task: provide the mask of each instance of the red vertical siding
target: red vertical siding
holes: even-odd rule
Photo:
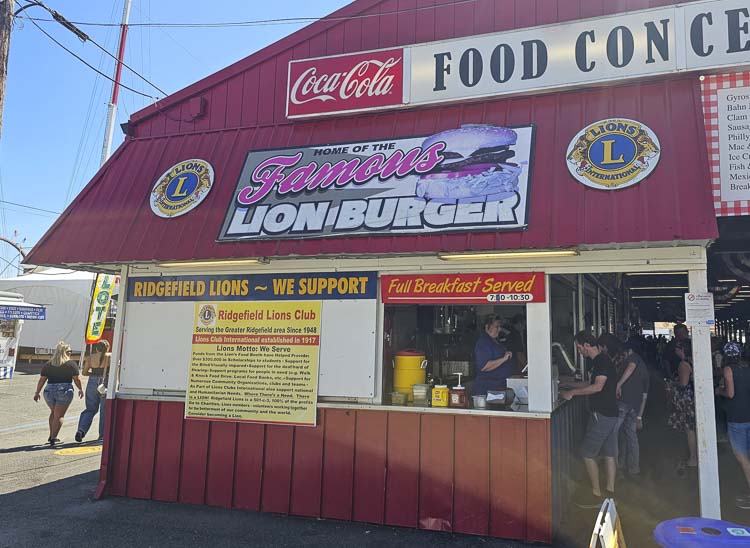
[[[453,527],[453,520],[454,434],[454,415],[426,414],[421,416],[419,475],[419,528],[446,531],[451,531]]]
[[[294,429],[288,426],[272,425],[266,425],[265,447],[262,484],[261,510],[266,512],[289,513],[289,501],[290,495]]]
[[[256,511],[260,509],[260,505],[262,486],[263,459],[265,443],[265,426],[256,424],[239,424],[237,433],[236,456],[234,479],[234,499],[233,504],[236,508]]]
[[[156,452],[154,462],[154,474],[152,496],[155,500],[170,502],[176,501],[178,497],[181,450],[184,409],[184,405],[160,404],[156,444]]]
[[[113,409],[112,451],[107,454],[107,490],[109,494],[317,517],[325,517],[543,542],[551,541],[551,477],[549,420],[426,413],[321,409],[316,428],[191,420],[183,420],[184,404],[118,399]]]
[[[295,515],[314,517],[321,517],[321,499],[323,468],[323,454],[325,422],[326,422],[324,410],[319,410],[316,428],[301,428],[295,429],[292,479],[291,502],[290,512]]]
[[[527,421],[526,425],[527,437],[526,449],[527,467],[526,477],[527,481],[526,490],[527,495],[526,506],[527,525],[526,540],[534,542],[545,542],[552,536],[551,512],[537,512],[538,508],[551,508],[552,503],[551,490],[552,479],[551,470],[550,421]]]
[[[388,413],[387,464],[385,523],[389,525],[412,527],[418,527],[419,501],[419,450],[420,424],[419,415],[408,413]]]
[[[206,490],[206,504],[228,508],[232,507],[234,476],[235,448],[237,425],[233,422],[211,422],[209,437],[208,460]]]
[[[330,409],[326,411],[324,443],[322,500],[322,517],[349,520],[352,515],[352,505],[354,466],[355,421],[356,411]]]
[[[142,402],[134,408],[133,429],[138,434],[132,438],[129,460],[127,493],[127,497],[149,499],[152,495],[152,490],[153,471],[159,403],[155,401]]]
[[[456,415],[455,421],[454,523],[453,528],[454,532],[482,535],[487,535],[490,515],[490,425],[490,419],[485,416],[470,416]]]
[[[354,478],[353,510],[352,519],[358,521],[383,524],[384,520],[387,460],[387,446],[388,418],[386,413],[361,411],[356,414],[356,428]]]
[[[108,490],[110,494],[122,496],[126,494],[128,479],[128,468],[130,456],[130,446],[132,431],[133,405],[133,401],[124,400],[117,403],[115,407],[117,414],[114,423],[114,439],[112,442],[112,452],[111,475],[109,482],[110,486]]]
[[[180,479],[180,486],[178,500],[184,503],[203,504],[205,500],[206,471],[210,423],[207,421],[186,419],[184,423]]]
[[[520,448],[525,448],[527,443],[526,421],[522,419],[506,418],[490,418],[490,448],[491,456],[490,479],[490,491],[491,513],[489,527],[490,535],[503,538],[524,539],[526,532],[526,515],[527,483],[526,453]]]

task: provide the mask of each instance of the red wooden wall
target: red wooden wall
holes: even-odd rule
[[[109,436],[101,472],[106,478],[105,494],[119,496],[374,523],[551,543],[552,534],[551,511],[550,424],[548,420],[464,415],[319,409],[317,428],[185,420],[183,403],[125,400],[113,401],[114,432]]]

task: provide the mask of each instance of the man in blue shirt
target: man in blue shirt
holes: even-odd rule
[[[483,320],[483,331],[475,345],[474,351],[476,375],[473,388],[473,394],[486,394],[488,390],[496,390],[505,388],[507,379],[512,375],[515,368],[515,360],[512,353],[502,344],[496,340],[501,330],[501,321],[493,313]]]

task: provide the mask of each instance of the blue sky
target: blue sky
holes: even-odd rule
[[[0,199],[58,212],[62,210],[94,175],[99,166],[107,104],[111,91],[111,82],[100,76],[55,44],[29,21],[18,19],[12,35],[0,148]],[[276,24],[263,26],[208,28],[165,28],[131,27],[128,37],[125,62],[167,93],[172,93],[224,67],[305,26],[301,24]],[[210,2],[167,0],[132,0],[130,22],[215,23],[298,17],[321,17],[347,4],[349,0],[277,0],[273,2],[230,0]],[[22,241],[23,247],[31,247],[54,222],[56,215],[0,203],[0,235]],[[45,4],[73,22],[120,23],[124,0],[44,0]],[[112,75],[114,62],[91,43],[82,43],[70,32],[55,22],[38,22],[46,31],[71,50],[106,74]],[[112,151],[123,141],[119,124],[152,101],[122,89]],[[81,25],[80,29],[113,53],[117,51],[118,28]],[[122,83],[155,96],[160,94],[125,68]],[[13,269],[4,270],[15,254],[2,243],[0,247],[0,277],[9,276]],[[28,17],[48,18],[47,12],[33,6],[22,13]]]

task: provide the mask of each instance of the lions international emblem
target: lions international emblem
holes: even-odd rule
[[[577,134],[568,147],[567,156],[567,166],[572,176],[589,187],[606,190],[621,189],[638,183],[652,173],[658,163],[660,155],[660,145],[658,139],[651,129],[639,122],[628,119],[620,118],[602,120],[590,125]]]
[[[200,307],[198,317],[201,324],[206,327],[214,325],[217,315],[216,307],[212,304],[205,304]]]
[[[213,185],[214,173],[212,166],[206,161],[199,159],[189,159],[174,165],[159,178],[152,190],[150,200],[151,209],[158,216],[164,218],[172,218],[185,214],[199,205],[205,198]]]

